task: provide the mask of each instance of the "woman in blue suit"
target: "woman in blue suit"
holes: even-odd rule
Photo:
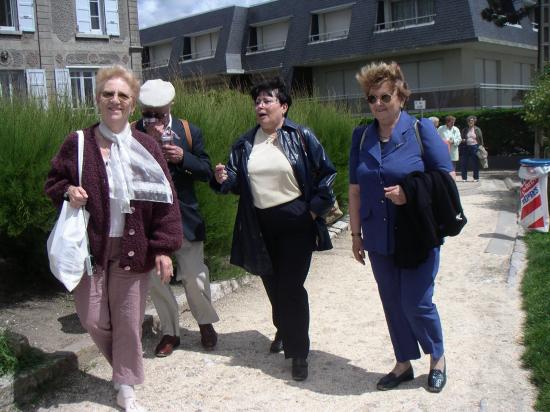
[[[356,77],[365,93],[371,111],[375,119],[371,125],[357,127],[353,133],[349,168],[349,209],[353,243],[352,250],[356,260],[365,265],[366,250],[377,283],[396,359],[395,367],[377,383],[378,390],[388,390],[414,378],[411,360],[420,358],[418,343],[424,352],[431,356],[428,389],[433,392],[440,392],[447,381],[441,323],[436,307],[432,302],[434,282],[439,266],[439,247],[432,249],[427,259],[414,269],[403,269],[394,262],[396,206],[404,204],[408,201],[400,184],[409,173],[416,171],[439,170],[451,172],[452,167],[447,147],[439,137],[432,123],[427,119],[417,120],[402,110],[410,93],[401,70],[396,63],[391,63],[374,63],[363,67]],[[418,129],[422,144],[422,148],[416,136],[415,125]]]

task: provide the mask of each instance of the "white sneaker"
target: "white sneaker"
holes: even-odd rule
[[[140,405],[135,397],[136,396],[124,397],[120,390],[117,395],[117,404],[127,412],[147,412],[147,409]]]

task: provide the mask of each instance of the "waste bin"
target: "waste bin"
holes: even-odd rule
[[[549,232],[549,226],[548,198],[547,185],[547,176],[550,171],[550,159],[522,159],[520,162],[519,176],[522,180],[520,192],[520,203],[521,207],[520,218],[520,224],[526,229],[544,232]]]

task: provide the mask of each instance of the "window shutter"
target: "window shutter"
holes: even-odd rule
[[[108,35],[115,36],[120,36],[119,20],[118,7],[118,0],[105,0],[105,13],[106,31]]]
[[[19,30],[27,32],[35,32],[34,0],[18,0],[17,3],[18,14],[19,26]]]
[[[76,0],[76,7],[77,29],[78,33],[91,33],[91,25],[90,6],[88,0]]]
[[[28,95],[37,99],[40,100],[44,108],[46,108],[48,104],[47,95],[47,91],[45,74],[45,70],[41,69],[26,69],[25,72],[26,72],[27,84]]]
[[[60,104],[71,104],[72,95],[70,74],[69,69],[55,69],[55,78],[57,99]]]

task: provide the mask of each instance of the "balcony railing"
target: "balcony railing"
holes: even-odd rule
[[[169,64],[169,59],[164,59],[162,60],[155,61],[144,63],[142,63],[142,69],[145,70],[152,70],[160,68],[167,67]]]
[[[181,56],[180,57],[179,62],[182,63],[190,61],[205,59],[214,57],[215,55],[216,50],[214,49],[209,49],[211,50],[206,50],[194,52],[189,54],[185,54]]]
[[[429,14],[431,15],[417,16],[406,19],[390,21],[375,24],[374,32],[399,30],[411,27],[424,25],[433,24],[435,19],[436,14]]]
[[[254,53],[264,52],[273,50],[284,49],[286,45],[286,40],[282,40],[284,41],[269,43],[264,43],[255,45],[251,45],[247,47],[247,54]]]
[[[342,29],[342,30],[330,32],[326,32],[315,34],[311,34],[309,37],[309,43],[314,43],[330,41],[347,38],[349,33],[349,29]]]
[[[526,85],[502,84],[490,84],[482,83],[471,85],[462,85],[417,89],[413,89],[406,106],[407,110],[414,112],[414,100],[422,99],[426,101],[426,108],[425,112],[446,110],[467,109],[492,108],[522,107],[524,95],[534,86]],[[330,94],[326,96],[320,96],[306,99],[330,103],[345,107],[354,113],[363,115],[370,112],[367,101],[362,94],[352,94],[344,95]]]

